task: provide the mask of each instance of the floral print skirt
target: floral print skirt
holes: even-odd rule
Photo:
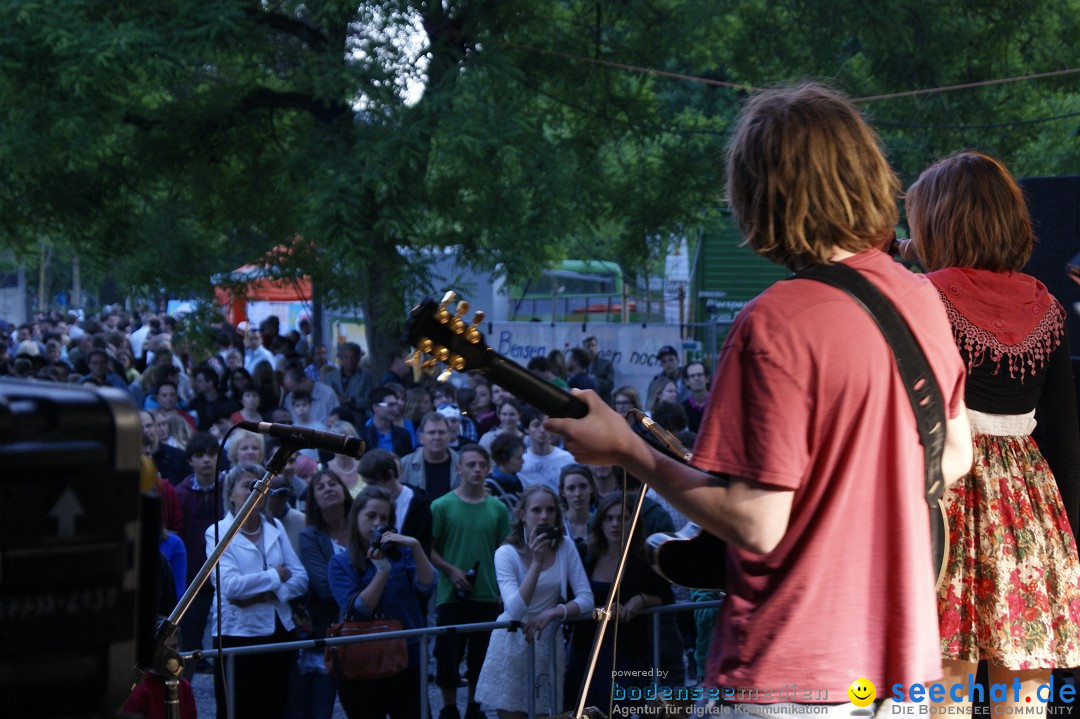
[[[954,484],[944,494],[951,544],[944,578],[938,590],[942,658],[974,662],[984,659],[1010,670],[1080,666],[1080,566],[1076,545],[1054,477],[1031,436],[974,435],[975,462],[973,472]]]

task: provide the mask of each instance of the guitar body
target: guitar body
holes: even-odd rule
[[[645,558],[656,572],[672,583],[692,589],[725,590],[726,554],[726,543],[693,523],[689,523],[677,532],[655,533],[646,539],[644,547]],[[935,586],[940,587],[944,578],[950,543],[950,534],[943,500],[939,498],[930,513],[931,541],[932,556],[934,560]]]
[[[646,539],[644,549],[646,559],[656,572],[672,583],[692,589],[707,589],[723,591],[726,571],[726,542],[706,532],[694,523],[689,523],[677,532],[653,534]]]

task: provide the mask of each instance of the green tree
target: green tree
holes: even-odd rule
[[[74,0],[70,3],[24,2],[5,5],[0,16],[10,31],[3,47],[2,99],[9,112],[0,130],[0,159],[18,170],[0,201],[4,242],[27,246],[43,234],[64,236],[98,262],[115,268],[135,288],[207,293],[206,277],[300,235],[312,244],[287,259],[313,277],[324,301],[338,305],[363,304],[376,361],[392,343],[403,316],[402,291],[423,283],[423,250],[452,246],[463,260],[488,268],[502,260],[511,272],[524,276],[576,244],[641,238],[691,222],[718,187],[713,163],[701,163],[701,142],[689,149],[667,128],[669,107],[658,100],[655,80],[528,49],[534,44],[585,57],[630,57],[646,65],[671,62],[667,48],[699,46],[685,3],[659,0],[608,5],[597,3],[357,2],[259,3],[231,0],[213,3]],[[665,196],[656,174],[679,178],[677,190]],[[653,191],[649,203],[635,202],[634,192]],[[420,85],[420,99],[410,102],[408,88]],[[699,16],[707,11],[707,3],[690,4]]]
[[[241,1],[146,3],[141,0],[19,0],[0,5],[0,167],[0,244],[32,259],[42,243],[62,242],[85,260],[88,276],[114,275],[133,291],[207,297],[211,275],[257,259],[277,244],[294,248],[280,262],[285,273],[305,272],[327,306],[363,305],[376,361],[394,344],[405,297],[426,288],[425,256],[432,248],[449,248],[464,262],[526,278],[545,262],[573,255],[616,259],[634,274],[673,236],[690,232],[722,197],[722,149],[743,92],[602,63],[613,62],[756,87],[808,78],[828,78],[857,98],[1080,66],[1080,0],[1047,3],[884,0],[872,9],[851,0],[709,2],[702,0],[630,0],[626,2],[426,0],[265,2]],[[1022,175],[1077,171],[1076,119],[1040,120],[1079,112],[1076,75],[865,102],[901,175],[908,182],[933,159],[968,145],[995,153]]]

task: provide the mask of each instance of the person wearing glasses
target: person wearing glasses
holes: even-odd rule
[[[687,420],[687,429],[696,434],[699,430],[700,425],[708,395],[710,376],[709,368],[704,362],[694,361],[686,365],[684,369],[684,380],[689,394],[681,403],[686,412]]]
[[[400,458],[410,454],[413,450],[411,433],[407,429],[397,426],[394,421],[397,410],[401,403],[393,388],[384,385],[374,388],[369,394],[369,401],[373,414],[372,420],[363,427],[361,437],[365,442],[367,449],[379,448],[394,453]]]
[[[220,573],[212,573],[210,579],[216,589],[211,617],[219,610],[221,615],[219,643],[223,648],[281,643],[295,638],[295,626],[290,601],[306,594],[308,586],[308,575],[292,546],[281,523],[256,507],[222,553],[218,566]],[[296,659],[296,652],[271,652],[236,656],[234,660],[234,719],[280,719],[285,713],[291,668]],[[223,492],[228,511],[221,521],[207,529],[205,535],[207,555],[215,550],[219,538],[223,537],[264,471],[254,463],[238,463],[225,475]],[[215,675],[215,695],[218,719],[227,718],[225,686],[218,671]]]
[[[642,408],[640,397],[636,390],[628,385],[617,388],[614,393],[612,407],[618,413],[625,416],[626,413],[634,409],[641,410]]]

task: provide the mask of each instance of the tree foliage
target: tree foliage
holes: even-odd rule
[[[632,272],[722,200],[722,154],[726,136],[744,92],[602,63],[613,62],[752,87],[823,77],[858,98],[1079,67],[1080,1],[956,0],[930,4],[901,0],[800,0],[721,2],[674,0],[481,2],[477,0],[275,1],[14,0],[0,6],[0,162],[7,176],[0,188],[0,246],[30,255],[42,240],[61,242],[134,291],[208,297],[211,275],[257,259],[277,244],[294,248],[281,261],[312,276],[322,302],[336,306],[364,305],[375,359],[381,359],[403,316],[403,294],[425,284],[424,259],[432,248],[450,248],[464,262],[526,278],[547,261],[571,256],[616,259]],[[1000,155],[1020,174],[1077,173],[1078,74],[1038,80],[864,102],[905,182],[936,157],[971,145]]]

